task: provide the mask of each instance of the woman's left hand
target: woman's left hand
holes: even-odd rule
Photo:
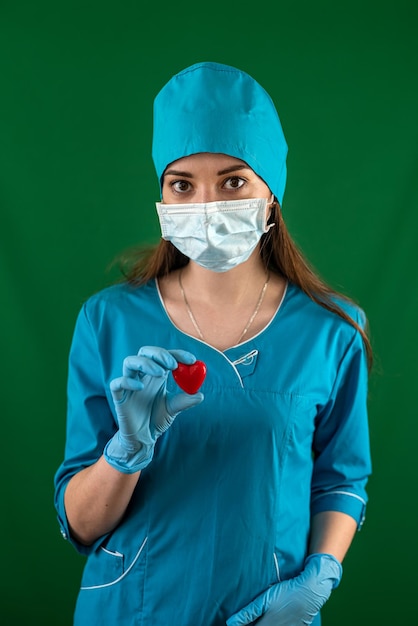
[[[338,560],[330,554],[311,554],[305,561],[305,567],[301,574],[296,577],[274,585],[260,595],[253,601],[227,620],[227,626],[243,626],[251,624],[257,620],[257,626],[305,626],[311,624],[319,611],[328,599],[332,591],[339,583],[342,573],[342,567]]]

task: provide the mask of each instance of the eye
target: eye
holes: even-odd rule
[[[246,183],[245,179],[238,176],[232,176],[225,180],[224,185],[227,189],[230,189],[235,190],[239,189]]]
[[[192,188],[189,182],[185,180],[176,180],[171,182],[170,183],[170,188],[175,192],[179,193],[183,193],[188,191]]]

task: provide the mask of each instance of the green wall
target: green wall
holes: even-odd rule
[[[171,75],[196,61],[213,60],[237,66],[251,73],[271,94],[279,111],[289,145],[289,178],[283,209],[289,228],[317,269],[333,286],[353,296],[368,313],[377,362],[370,384],[370,419],[374,466],[367,520],[346,558],[344,580],[324,610],[324,626],[362,626],[413,623],[416,618],[417,492],[416,447],[418,424],[415,392],[417,385],[417,303],[418,89],[418,7],[414,0],[321,0],[189,3],[130,1],[0,1],[0,193],[2,442],[1,448],[2,512],[2,624],[70,626],[83,560],[60,536],[53,506],[53,475],[63,455],[67,356],[76,315],[85,297],[116,279],[117,271],[106,269],[117,254],[136,243],[157,241],[159,235],[154,206],[158,189],[150,154],[153,96]]]

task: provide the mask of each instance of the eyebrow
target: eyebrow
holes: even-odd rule
[[[252,169],[246,165],[234,165],[217,172],[218,176],[233,172],[235,171],[247,169],[247,170]],[[176,170],[172,169],[168,169],[164,175],[172,175],[184,177],[193,178],[193,174],[189,172]]]

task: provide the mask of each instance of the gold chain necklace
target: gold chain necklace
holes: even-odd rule
[[[261,307],[269,281],[270,277],[270,273],[267,274],[266,280],[262,288],[255,308],[239,338],[235,344],[239,344],[247,333],[259,311]],[[204,336],[194,316],[188,301],[183,287],[181,278],[182,274],[182,270],[180,270],[178,277],[179,285],[188,315],[198,335],[202,341],[206,341],[205,340]]]

